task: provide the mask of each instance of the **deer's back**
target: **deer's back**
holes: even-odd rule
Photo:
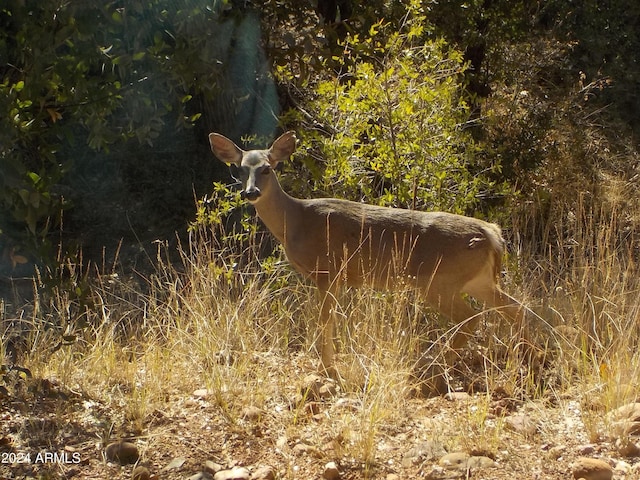
[[[298,271],[309,276],[325,274],[331,279],[338,277],[353,285],[369,283],[386,289],[400,277],[409,278],[421,285],[427,282],[433,285],[465,284],[490,265],[498,269],[503,247],[499,226],[478,219],[442,212],[428,212],[382,207],[335,199],[300,200],[301,212],[296,221],[296,228],[288,228],[285,249],[289,259]]]

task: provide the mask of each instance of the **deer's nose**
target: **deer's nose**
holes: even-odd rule
[[[242,192],[242,196],[248,200],[250,201],[254,201],[258,199],[259,198],[261,194],[260,190],[256,187],[249,187]]]

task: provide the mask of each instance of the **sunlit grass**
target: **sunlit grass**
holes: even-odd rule
[[[221,245],[203,233],[177,252],[178,263],[168,261],[168,247],[159,244],[155,270],[140,285],[118,276],[113,268],[92,272],[90,307],[80,311],[72,299],[59,294],[54,298],[55,311],[68,313],[75,341],[60,346],[60,330],[32,331],[30,340],[33,347],[23,361],[37,377],[57,379],[71,390],[118,410],[117,425],[104,426],[106,439],[120,428],[142,436],[155,412],[174,399],[190,397],[196,388],[208,391],[208,399],[230,425],[243,425],[242,412],[248,406],[279,410],[276,432],[288,438],[307,425],[309,412],[298,398],[304,376],[315,371],[319,359],[314,347],[319,309],[314,287],[299,278],[285,260],[260,257],[257,245],[243,242]],[[592,439],[603,432],[602,413],[637,399],[640,358],[637,348],[640,338],[640,287],[633,249],[619,211],[595,210],[584,205],[575,211],[559,211],[554,229],[536,230],[526,215],[514,219],[512,231],[521,233],[506,266],[505,288],[530,307],[531,339],[537,350],[536,365],[524,363],[518,353],[519,334],[495,312],[484,312],[476,338],[451,370],[453,388],[467,388],[480,395],[454,419],[456,434],[444,436],[450,445],[469,450],[481,444],[499,452],[504,430],[501,418],[492,418],[488,409],[493,391],[524,400],[549,400],[560,404],[570,397],[583,404],[583,422]],[[436,360],[454,327],[427,309],[415,291],[378,292],[364,288],[342,294],[336,338],[338,371],[337,396],[349,399],[348,406],[326,416],[323,427],[340,439],[340,454],[362,463],[364,472],[373,472],[379,455],[377,444],[386,429],[403,422],[409,400],[421,389],[414,370],[428,348]],[[46,311],[45,298],[30,322],[35,325]],[[72,312],[80,312],[82,323],[76,322]]]

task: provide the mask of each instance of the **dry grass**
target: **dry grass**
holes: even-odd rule
[[[61,329],[32,329],[21,364],[29,368],[35,379],[55,379],[73,400],[60,401],[61,415],[77,415],[77,399],[93,404],[90,430],[98,445],[123,437],[139,439],[147,462],[162,463],[156,452],[172,455],[177,433],[165,423],[195,422],[194,417],[176,415],[193,407],[192,392],[207,389],[205,413],[212,416],[208,428],[218,428],[226,446],[197,450],[199,460],[214,454],[228,463],[258,462],[256,455],[244,457],[229,444],[235,437],[261,444],[259,457],[278,465],[280,478],[301,478],[299,462],[289,448],[298,443],[314,444],[322,453],[310,456],[305,472],[317,472],[326,459],[338,459],[352,474],[347,478],[383,478],[384,471],[403,471],[399,463],[406,446],[427,438],[439,440],[448,448],[475,451],[480,446],[498,457],[513,440],[496,405],[496,398],[509,398],[541,419],[542,437],[569,442],[550,419],[576,411],[586,439],[596,442],[608,433],[603,413],[638,398],[640,297],[637,267],[637,213],[626,211],[613,199],[604,203],[580,201],[573,210],[550,209],[557,218],[542,229],[532,223],[541,216],[532,210],[513,219],[516,255],[509,258],[505,288],[524,300],[539,316],[531,319],[539,352],[539,365],[522,365],[509,326],[492,312],[485,314],[476,339],[452,372],[455,385],[479,392],[472,402],[455,408],[428,400],[412,399],[419,386],[412,374],[423,352],[451,333],[450,327],[425,310],[413,292],[382,293],[365,290],[346,293],[341,300],[342,318],[338,332],[338,367],[343,377],[333,398],[324,398],[319,413],[298,397],[304,386],[303,378],[314,370],[317,357],[313,346],[318,310],[313,287],[302,283],[285,261],[259,260],[256,245],[238,243],[222,246],[200,231],[187,247],[179,249],[181,262],[169,262],[167,246],[158,245],[156,268],[141,284],[118,277],[116,268],[103,268],[92,277],[91,288],[83,306],[59,293],[30,310],[29,324],[34,326],[53,311],[66,315],[64,334],[75,339],[60,347]],[[246,422],[245,411],[251,405],[264,412],[257,422]],[[22,429],[20,435],[50,439],[47,432]],[[10,397],[19,398],[22,381],[16,379],[10,386]],[[27,404],[42,394],[42,386],[25,395]],[[89,278],[79,265],[69,269],[78,278]]]

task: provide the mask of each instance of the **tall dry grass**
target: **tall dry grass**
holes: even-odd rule
[[[230,238],[223,245],[204,229],[194,231],[189,242],[174,251],[159,243],[153,270],[137,282],[120,274],[117,265],[69,268],[71,276],[93,279],[84,309],[62,294],[40,299],[40,307],[31,310],[29,347],[22,361],[37,376],[57,378],[71,389],[105,403],[120,406],[120,422],[133,432],[143,433],[150,415],[171,398],[187,396],[195,389],[208,388],[223,417],[235,424],[246,405],[262,405],[295,397],[302,377],[314,370],[318,360],[313,344],[318,335],[317,317],[319,308],[314,288],[300,279],[282,257],[263,257],[258,244]],[[522,398],[551,397],[556,401],[569,397],[583,400],[586,413],[611,409],[638,397],[640,318],[637,229],[638,212],[629,212],[612,200],[595,202],[582,199],[570,207],[532,202],[511,220],[512,251],[506,262],[505,288],[533,309],[530,318],[539,364],[523,365],[513,345],[520,339],[495,312],[486,312],[475,340],[452,371],[453,385],[473,386],[476,392],[500,390]],[[414,291],[390,293],[363,289],[343,294],[337,338],[341,394],[356,399],[359,409],[335,419],[331,428],[345,440],[344,453],[367,464],[376,458],[376,441],[382,429],[402,420],[410,396],[420,388],[413,371],[427,349],[437,361],[439,348],[455,327],[427,310]],[[483,427],[487,412],[481,409],[461,421],[478,426],[471,437],[449,438],[450,442],[499,441],[495,430]],[[60,346],[61,330],[36,328],[54,313],[65,316],[64,335],[75,340]],[[295,407],[279,426],[284,433],[296,428],[298,412]],[[547,221],[539,224],[542,206],[547,209]],[[598,422],[585,420],[596,436]],[[104,425],[104,438],[112,434],[113,425]]]
[[[574,199],[562,198],[530,203],[524,211],[513,219],[513,230],[517,233],[518,269],[521,273],[521,281],[532,304],[547,327],[539,329],[538,342],[548,344],[550,361],[554,364],[555,390],[562,395],[572,394],[583,400],[586,412],[609,410],[637,399],[640,392],[637,382],[640,364],[638,349],[640,337],[640,273],[638,267],[640,256],[640,229],[637,186],[629,181],[603,176],[599,190],[581,193]],[[585,423],[593,426],[594,437],[596,429],[593,420],[585,419]]]

